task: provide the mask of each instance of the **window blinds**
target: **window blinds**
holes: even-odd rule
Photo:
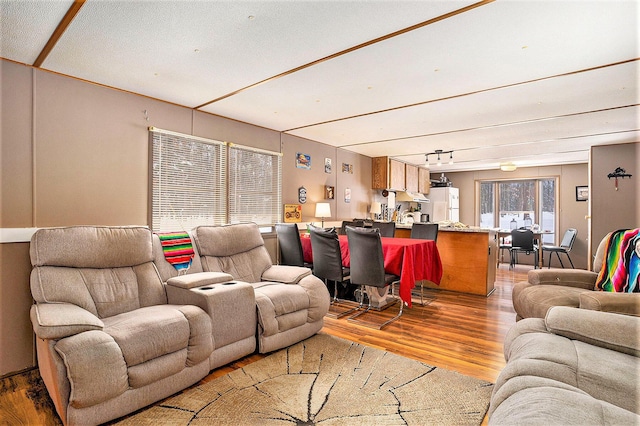
[[[273,224],[279,221],[282,216],[281,189],[282,185],[282,154],[233,144],[229,144],[229,223],[253,222],[259,224]]]
[[[214,225],[226,223],[227,195],[226,168],[226,143],[151,128],[150,133],[152,148],[152,158],[151,221],[153,231],[187,231],[198,225]]]
[[[218,225],[228,223],[254,222],[260,225],[269,225],[279,222],[282,215],[282,154],[274,152],[171,132],[150,127],[152,173],[151,184],[151,228],[155,232],[188,231],[199,225]]]

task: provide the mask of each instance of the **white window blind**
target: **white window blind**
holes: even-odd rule
[[[281,194],[282,166],[282,154],[238,145],[229,144],[229,223],[254,222],[260,225],[273,224],[278,222],[282,216],[282,198]]]
[[[152,165],[151,214],[152,230],[157,232],[178,231],[187,231],[198,225],[214,225],[226,223],[227,195],[226,168],[226,143],[151,128],[150,133],[152,148]]]

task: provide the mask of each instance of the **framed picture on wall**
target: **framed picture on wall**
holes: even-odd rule
[[[334,187],[332,186],[325,186],[325,199],[333,199],[335,198],[334,193]]]
[[[308,170],[311,169],[311,159],[310,155],[302,153],[296,153],[296,167],[299,168]]]
[[[331,174],[332,170],[332,162],[331,158],[325,158],[325,173]]]
[[[588,186],[576,186],[576,201],[587,201],[589,196],[589,190]]]

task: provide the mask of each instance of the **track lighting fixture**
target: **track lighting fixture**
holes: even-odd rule
[[[448,164],[453,164],[453,150],[447,151],[443,151],[445,150],[438,149],[433,152],[427,153],[425,155],[427,164],[428,162],[429,164],[429,155],[437,155],[437,166],[441,166],[442,164],[441,155],[444,154],[449,154],[449,160]]]

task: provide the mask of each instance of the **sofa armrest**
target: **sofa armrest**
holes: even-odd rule
[[[593,290],[595,287],[595,283],[598,275],[594,272],[585,270],[577,269],[533,269],[528,272],[528,282],[533,285],[557,285],[588,289]]]
[[[311,271],[309,268],[284,265],[273,265],[262,274],[261,279],[263,281],[270,281],[279,282],[287,284],[295,284],[305,277],[311,275]]]
[[[104,324],[100,319],[90,312],[76,305],[65,303],[33,304],[30,311],[30,316],[34,331],[37,337],[43,339],[59,339],[91,330],[103,330]]]
[[[580,308],[585,309],[615,313],[629,315],[640,316],[640,293],[619,293],[609,292],[593,291],[580,295]]]
[[[232,275],[221,272],[199,272],[190,274],[182,275],[170,278],[167,282],[167,285],[180,288],[188,289],[225,282],[233,281]]]
[[[640,342],[635,331],[640,329],[640,318],[626,315],[560,306],[549,308],[545,319],[545,323],[548,331],[554,334],[566,337],[572,340],[578,340],[593,345],[638,357],[640,357]]]

